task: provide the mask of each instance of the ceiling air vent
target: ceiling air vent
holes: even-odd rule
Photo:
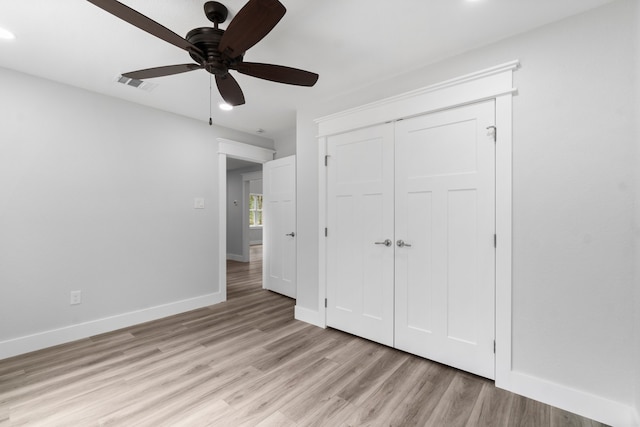
[[[156,88],[158,84],[142,81],[144,80],[133,79],[126,77],[122,76],[118,76],[115,80],[117,82],[125,85],[144,90],[149,92]]]

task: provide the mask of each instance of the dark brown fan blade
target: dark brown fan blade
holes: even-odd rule
[[[243,62],[234,67],[238,72],[255,77],[281,83],[304,86],[312,86],[317,82],[319,75],[311,72],[294,68],[276,65],[259,63]]]
[[[228,73],[223,76],[216,75],[215,77],[217,86],[220,93],[222,97],[226,103],[234,106],[241,105],[245,103],[244,95],[239,85],[235,79]]]
[[[219,51],[225,53],[232,58],[236,58],[258,42],[268,34],[282,18],[286,12],[286,8],[277,0],[250,0],[237,14],[227,27],[218,47]]]
[[[124,77],[141,80],[145,79],[165,76],[183,73],[195,70],[202,69],[202,66],[195,64],[182,64],[178,65],[175,65],[151,68],[129,72],[121,75]]]
[[[87,0],[91,3],[129,23],[165,41],[185,50],[195,52],[201,56],[204,56],[203,52],[194,45],[182,37],[142,14],[115,0]]]

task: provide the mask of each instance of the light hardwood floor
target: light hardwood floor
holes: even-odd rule
[[[228,262],[228,302],[64,345],[0,361],[0,426],[360,426],[596,426],[600,424],[549,406],[495,388],[490,381],[334,330],[324,330],[293,319],[293,300],[261,289],[261,247],[252,247],[252,263]]]

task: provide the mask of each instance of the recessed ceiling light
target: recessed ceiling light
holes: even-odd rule
[[[219,106],[220,109],[226,111],[231,111],[233,108],[233,106],[229,104],[225,103],[220,103]]]
[[[5,29],[0,27],[0,39],[11,40],[15,39],[15,35],[9,31]]]

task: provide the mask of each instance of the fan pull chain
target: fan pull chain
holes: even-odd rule
[[[210,86],[209,90],[210,89],[209,93],[210,97],[210,102],[209,104],[210,110],[209,125],[212,126],[212,106],[211,108],[212,102],[212,79],[211,74],[209,74]]]

